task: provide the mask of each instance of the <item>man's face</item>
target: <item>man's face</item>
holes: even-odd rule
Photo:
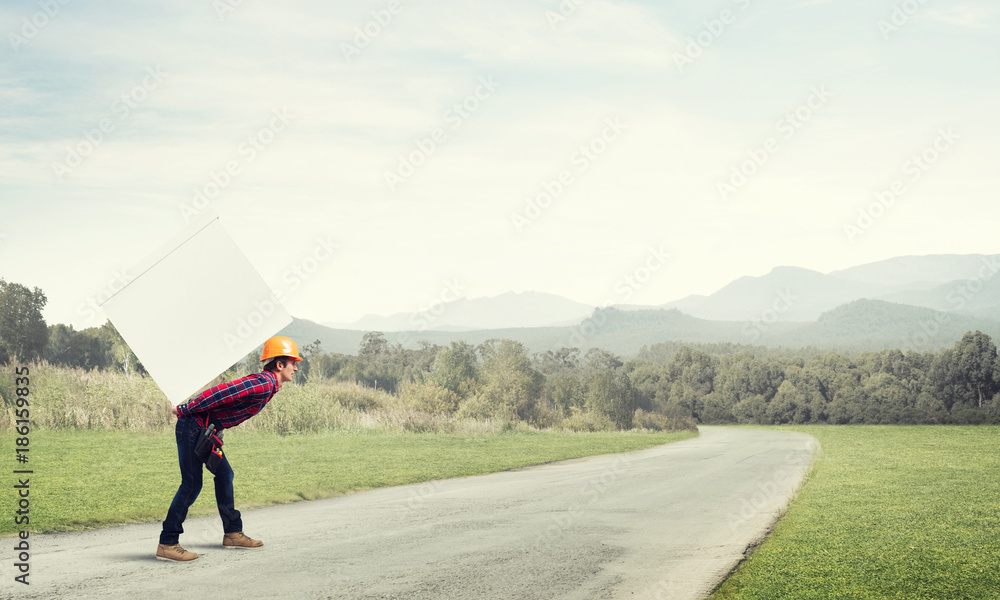
[[[276,373],[279,383],[292,381],[295,373],[298,369],[296,361],[288,359],[284,361],[284,366],[277,371]],[[279,361],[279,365],[281,365],[282,361]]]

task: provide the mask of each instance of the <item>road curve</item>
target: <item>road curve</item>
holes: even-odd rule
[[[703,598],[742,558],[746,549],[761,539],[798,486],[817,445],[811,436],[785,431],[703,427],[698,438],[632,453],[578,459],[494,474],[369,491],[326,500],[276,506],[243,513],[248,534],[266,541],[261,550],[232,550],[220,548],[222,534],[218,516],[189,520],[181,544],[203,556],[188,565],[153,560],[159,523],[31,537],[31,586],[14,583],[13,561],[4,560],[0,596],[22,598],[219,598],[454,599],[513,598],[523,599],[644,598],[668,600]]]

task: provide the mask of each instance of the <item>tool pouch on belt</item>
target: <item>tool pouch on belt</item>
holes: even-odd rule
[[[211,424],[206,414],[205,424],[201,426],[198,439],[195,444],[194,453],[197,458],[205,463],[210,472],[214,474],[224,458],[222,449],[223,443],[220,433],[215,431],[215,426]]]

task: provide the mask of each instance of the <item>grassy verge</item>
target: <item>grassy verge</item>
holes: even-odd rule
[[[772,534],[716,593],[713,599],[836,598],[892,598],[921,599],[1000,598],[1000,453],[996,452],[1000,428],[948,426],[797,426],[792,429],[814,435],[822,445],[822,455],[811,478]]]
[[[323,433],[289,436],[233,430],[226,433],[226,451],[236,474],[237,506],[241,509],[264,505],[333,496],[352,491],[492,472],[566,458],[630,451],[693,437],[697,433],[611,433],[521,432],[493,435],[418,434],[412,433]],[[161,521],[180,481],[173,432],[145,433],[89,431],[35,431],[31,437],[30,530],[38,533],[131,522]],[[190,515],[196,516],[216,513],[210,475],[206,470],[206,484]],[[12,485],[3,485],[0,500],[5,507],[17,506]],[[0,536],[22,529],[10,518],[0,519]],[[0,446],[14,455],[13,435],[0,435]]]

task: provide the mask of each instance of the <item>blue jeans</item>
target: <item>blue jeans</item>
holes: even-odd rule
[[[181,483],[172,501],[160,535],[159,543],[170,545],[177,544],[183,531],[182,525],[187,515],[188,510],[197,498],[202,488],[204,463],[194,456],[194,447],[201,428],[194,417],[180,417],[177,421],[175,432],[181,476]],[[225,456],[214,477],[216,499],[225,534],[243,531],[241,513],[235,509],[233,486],[234,474]]]

